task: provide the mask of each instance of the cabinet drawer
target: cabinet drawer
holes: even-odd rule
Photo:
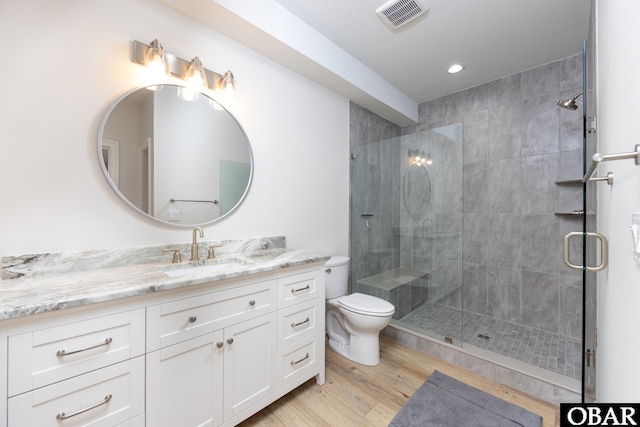
[[[8,394],[11,396],[44,386],[144,354],[145,324],[144,309],[79,321],[49,328],[45,328],[22,334],[9,337],[8,370]]]
[[[8,426],[30,426],[39,427],[69,425],[116,426],[144,413],[144,356],[116,364],[20,395],[8,399]]]
[[[278,279],[278,307],[282,308],[297,304],[317,297],[324,300],[324,271],[319,269],[312,271],[284,277]]]
[[[302,339],[309,337],[315,334],[324,334],[324,326],[323,322],[324,316],[324,300],[319,299],[315,299],[309,302],[303,303],[280,310],[278,314],[278,348],[282,348]]]
[[[147,351],[154,351],[160,348],[175,344],[254,317],[274,311],[276,307],[276,299],[275,280],[271,280],[241,287],[188,298],[154,306],[147,308]]]
[[[320,363],[324,363],[324,360],[320,360],[320,351],[319,346],[324,343],[324,337],[316,337],[306,340],[295,346],[280,351],[279,365],[281,386],[294,381],[302,377],[307,377],[315,371],[319,371]]]

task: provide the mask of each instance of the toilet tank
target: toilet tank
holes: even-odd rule
[[[348,282],[348,274],[350,258],[345,256],[333,256],[325,264],[326,270],[325,277],[326,299],[336,298],[347,294]]]

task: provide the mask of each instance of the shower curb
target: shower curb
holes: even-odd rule
[[[573,380],[574,384],[568,386],[548,381],[476,355],[454,345],[444,343],[410,330],[392,324],[383,329],[381,334],[385,337],[425,354],[432,356],[476,373],[488,379],[508,386],[558,406],[561,403],[576,403],[581,402],[580,385],[578,381]]]

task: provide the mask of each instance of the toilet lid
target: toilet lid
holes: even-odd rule
[[[363,314],[367,314],[377,316],[382,316],[394,314],[395,310],[394,305],[380,298],[360,293],[355,293],[339,298],[338,301],[339,305],[350,311]]]

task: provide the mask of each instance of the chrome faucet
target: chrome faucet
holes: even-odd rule
[[[205,236],[201,227],[195,227],[193,230],[193,238],[191,248],[191,256],[190,261],[198,261],[199,257],[198,254],[197,233],[198,231],[202,239]]]

